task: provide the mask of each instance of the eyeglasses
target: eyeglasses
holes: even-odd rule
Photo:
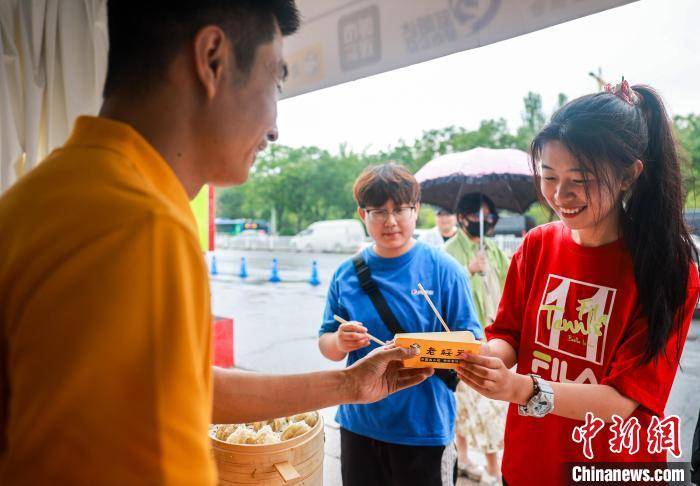
[[[379,222],[386,223],[388,220],[390,215],[393,215],[395,220],[398,222],[407,222],[410,218],[416,208],[414,206],[398,207],[392,211],[388,211],[384,209],[371,209],[365,208],[369,220],[373,222]]]

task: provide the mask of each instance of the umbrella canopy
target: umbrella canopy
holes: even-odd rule
[[[463,152],[443,155],[434,159],[423,166],[415,176],[421,187],[421,202],[436,205],[454,211],[463,195],[472,192],[480,192],[490,197],[498,208],[520,213],[524,212],[537,198],[528,153],[515,149],[502,149],[477,148]]]

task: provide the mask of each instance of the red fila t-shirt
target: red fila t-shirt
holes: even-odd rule
[[[567,484],[570,474],[565,462],[665,461],[665,452],[652,454],[648,451],[647,429],[654,416],[662,418],[678,365],[677,344],[684,344],[698,296],[697,268],[692,268],[682,330],[669,339],[666,350],[671,362],[664,357],[640,367],[637,361],[645,349],[647,323],[639,307],[631,257],[621,240],[601,247],[590,248],[577,245],[565,225],[559,222],[538,227],[530,232],[512,260],[495,322],[485,330],[489,339],[500,338],[514,346],[518,355],[517,373],[535,373],[549,382],[607,384],[640,404],[633,415],[639,422],[639,444],[637,453],[630,453],[633,449],[622,447],[619,453],[612,452],[609,442],[613,435],[607,422],[593,438],[589,450],[593,458],[588,460],[584,454],[585,441],[575,442],[572,438],[573,429],[585,423],[550,414],[542,418],[518,416],[517,405],[511,404],[508,412],[502,470],[508,485]]]

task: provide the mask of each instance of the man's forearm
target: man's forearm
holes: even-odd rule
[[[355,391],[352,383],[345,370],[328,371],[291,375],[270,375],[213,367],[214,386],[212,423],[239,423],[256,421],[290,415],[348,402],[353,400]]]

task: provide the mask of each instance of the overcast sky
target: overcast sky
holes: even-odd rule
[[[605,79],[616,80],[623,75],[632,83],[648,84],[660,90],[672,114],[700,113],[700,0],[642,0],[637,2],[494,44],[281,101],[279,105],[278,125],[280,132],[279,143],[292,146],[315,145],[337,153],[340,143],[347,143],[353,150],[375,152],[395,144],[400,140],[413,141],[425,130],[455,125],[475,130],[482,119],[505,117],[512,131],[520,124],[523,97],[530,90],[541,93],[547,114],[555,105],[558,93],[563,92],[571,98],[595,91],[597,87],[587,72],[601,68]]]

